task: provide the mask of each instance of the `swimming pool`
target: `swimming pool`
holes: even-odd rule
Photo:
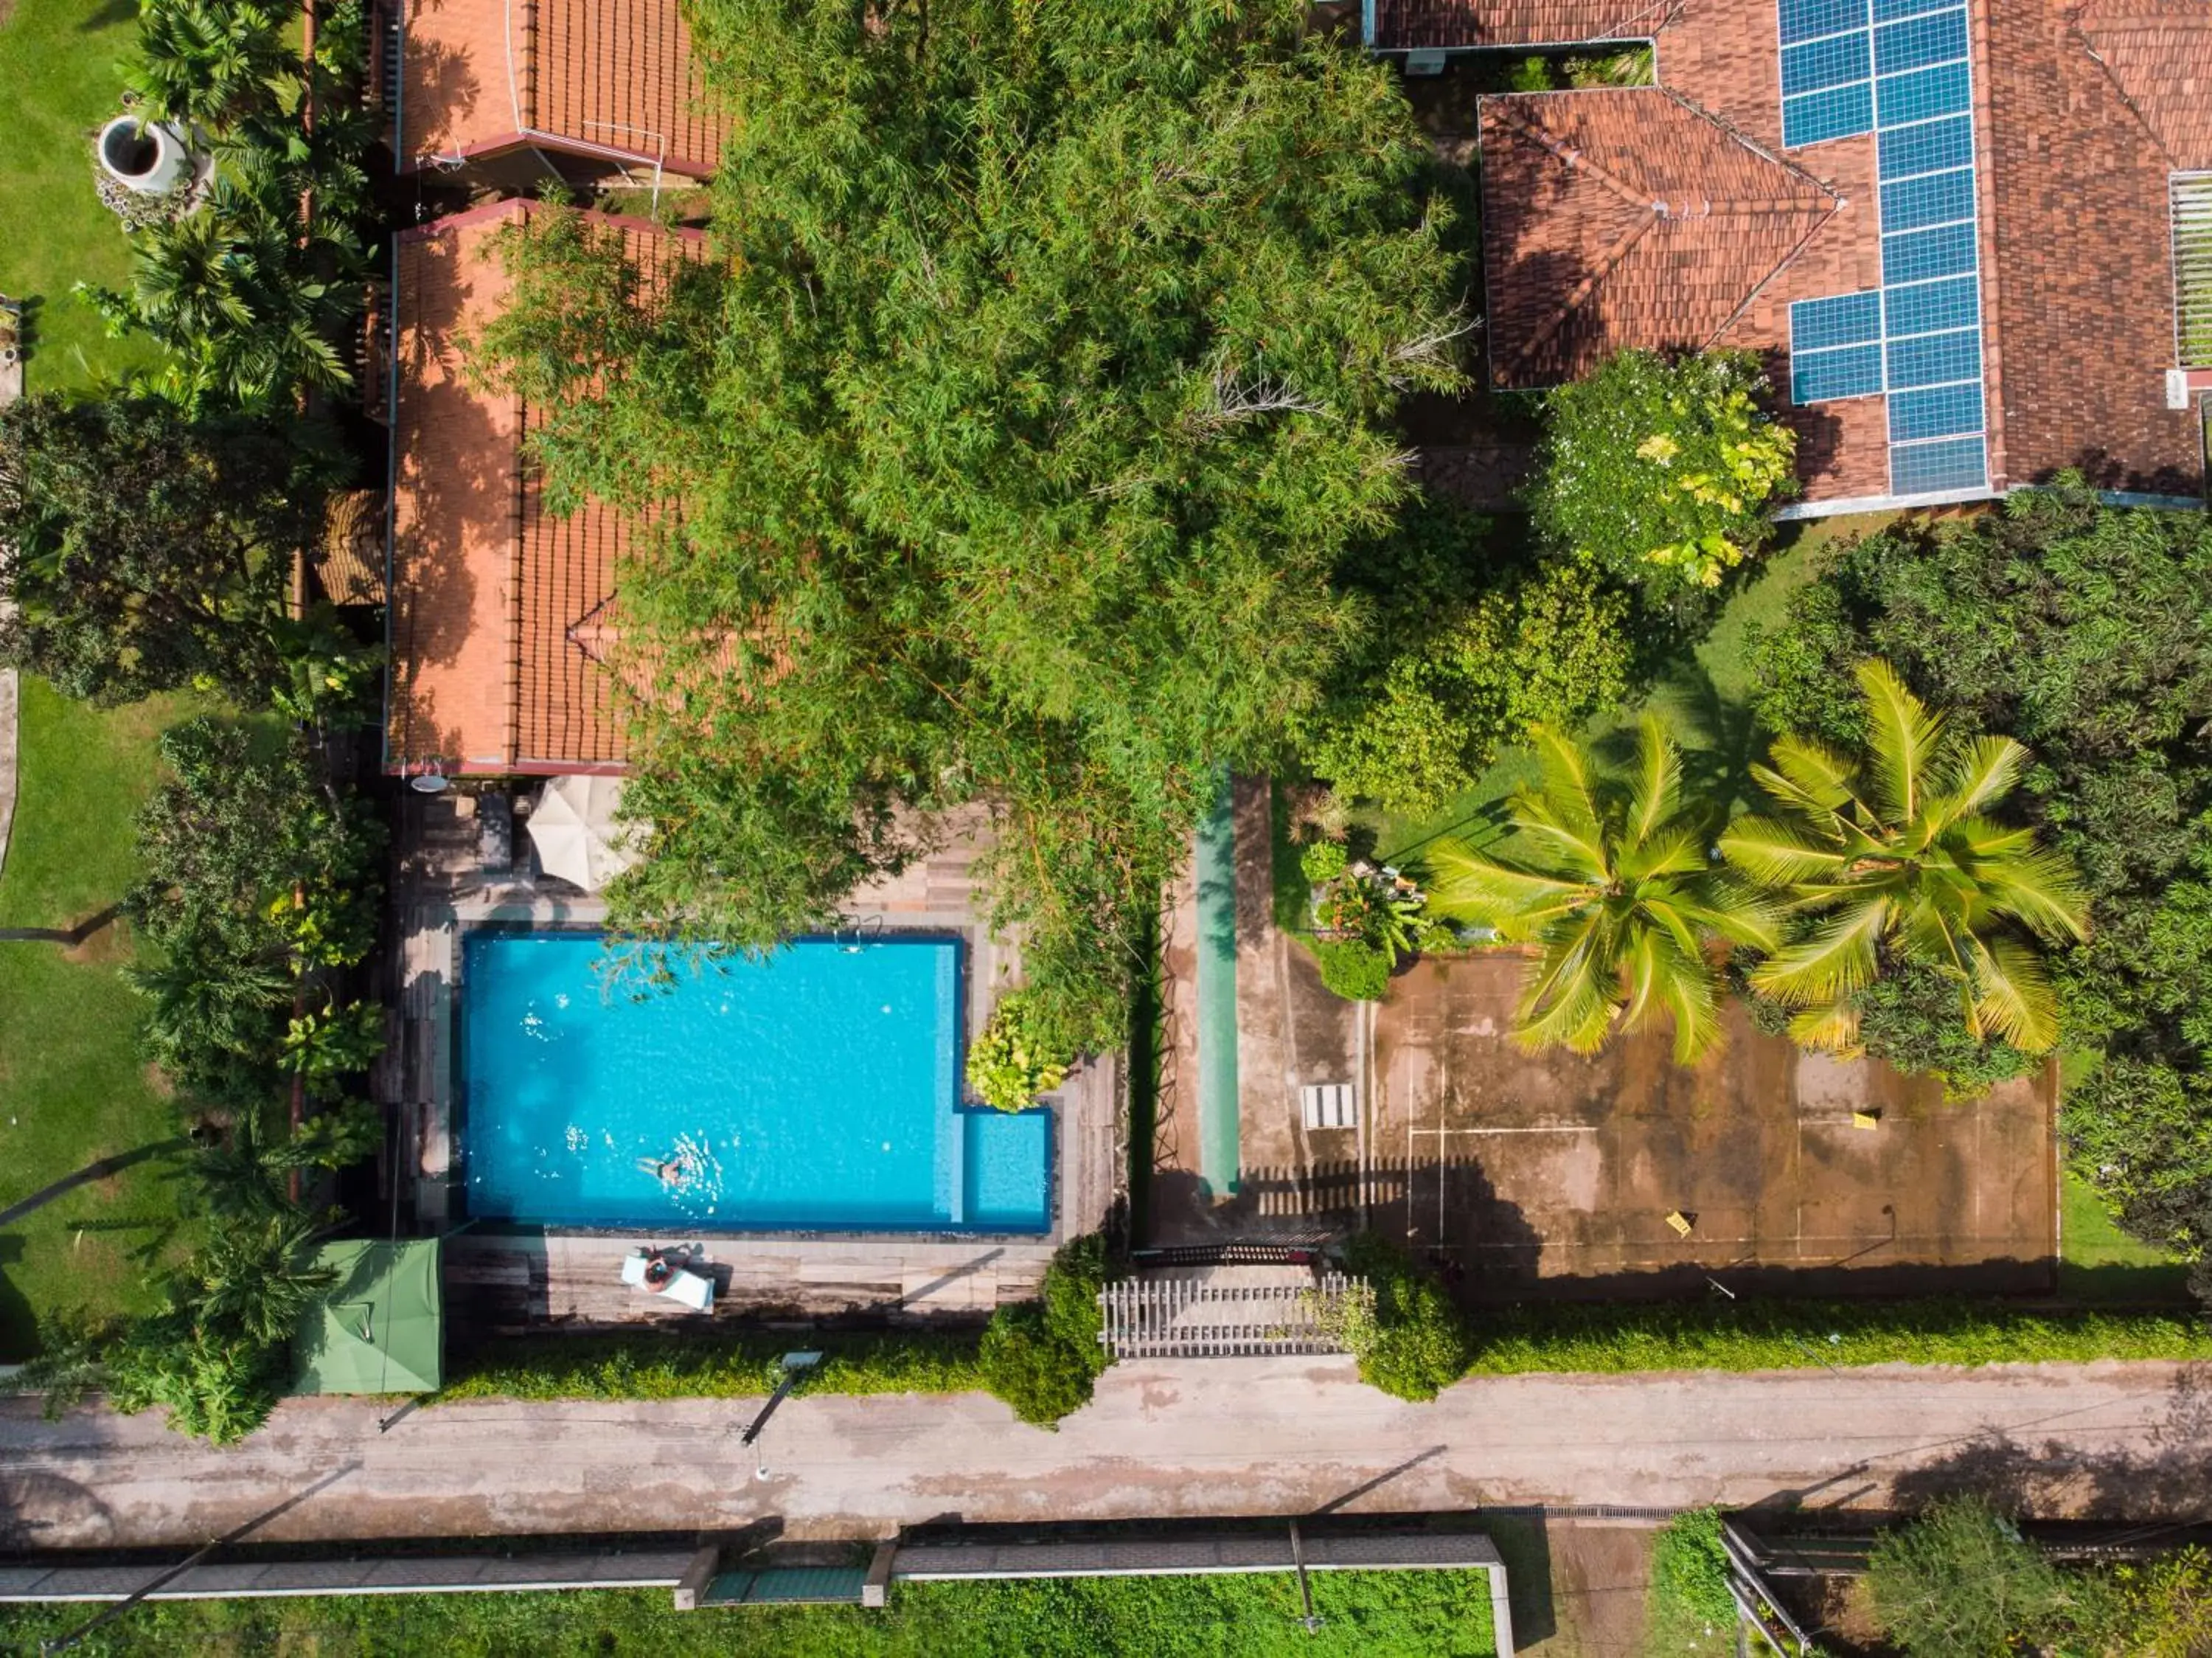
[[[462,1145],[466,1212],[477,1219],[531,1224],[640,1229],[1046,1231],[1049,1227],[1050,1114],[1041,1111],[1012,1115],[960,1106],[960,944],[951,939],[878,940],[857,948],[811,939],[789,944],[768,960],[677,968],[673,987],[642,996],[606,991],[597,970],[605,946],[596,933],[477,931],[465,936],[461,992]]]

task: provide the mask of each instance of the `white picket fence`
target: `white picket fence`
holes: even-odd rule
[[[1371,1304],[1371,1289],[1362,1280],[1332,1271],[1301,1283],[1219,1284],[1191,1278],[1131,1278],[1109,1286],[1098,1297],[1104,1319],[1100,1340],[1118,1358],[1334,1354],[1346,1351],[1343,1337],[1348,1323]]]

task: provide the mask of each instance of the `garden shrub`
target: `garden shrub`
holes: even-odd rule
[[[1386,995],[1393,963],[1389,954],[1360,939],[1323,942],[1316,948],[1323,986],[1338,997],[1354,1001],[1380,1001]]]
[[[1906,1526],[1884,1532],[1869,1553],[1863,1587],[1868,1604],[1887,1636],[1910,1658],[2002,1658],[2070,1631],[2095,1594],[2095,1580],[2063,1572],[2022,1535],[2014,1522],[1978,1494],[1945,1497]]]
[[[1546,430],[1528,501],[1536,531],[1551,548],[1593,560],[1600,569],[1660,600],[1716,588],[1725,575],[1762,551],[1772,532],[1768,503],[1796,493],[1795,434],[1759,409],[1755,400],[1767,387],[1757,359],[1746,352],[1707,352],[1668,359],[1648,351],[1625,350],[1594,372],[1550,393],[1546,404]]]
[[[1300,871],[1310,882],[1319,885],[1340,878],[1347,868],[1348,853],[1344,843],[1333,839],[1320,839],[1305,849],[1300,857]]]
[[[1465,1375],[1473,1353],[1465,1320],[1441,1283],[1420,1269],[1401,1247],[1371,1233],[1357,1233],[1344,1251],[1347,1271],[1364,1280],[1373,1293],[1372,1320],[1361,1319],[1346,1332],[1364,1381],[1384,1392],[1408,1400],[1428,1400]]]
[[[1091,1399],[1095,1381],[1112,1362],[1100,1338],[1103,1320],[1097,1299],[1109,1277],[1103,1237],[1093,1234],[1063,1245],[1047,1270],[1039,1301],[999,1309],[984,1332],[978,1358],[983,1386],[1013,1408],[1022,1421],[1048,1428]]]
[[[1734,1654],[1738,1616],[1728,1584],[1729,1567],[1721,1534],[1722,1516],[1717,1509],[1705,1508],[1677,1514],[1654,1538],[1648,1606],[1647,1649],[1652,1652],[1690,1657]]]
[[[1628,597],[1585,558],[1532,559],[1523,549],[1502,546],[1488,520],[1425,500],[1408,509],[1398,534],[1358,570],[1376,617],[1371,637],[1349,655],[1321,710],[1306,721],[1299,741],[1305,763],[1346,796],[1370,798],[1393,812],[1426,813],[1468,787],[1504,748],[1523,741],[1536,724],[1573,727],[1626,696],[1634,645]]]
[[[1039,1095],[1060,1087],[1068,1071],[1064,1052],[1052,1045],[1054,1033],[1036,1001],[1023,991],[1002,996],[984,1030],[969,1048],[966,1067],[967,1079],[981,1102],[1001,1111],[1018,1112],[1033,1106]]]

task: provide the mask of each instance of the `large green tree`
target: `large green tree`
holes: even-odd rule
[[[637,778],[631,805],[651,826],[653,857],[612,893],[629,923],[757,947],[830,911],[855,879],[914,851],[920,808],[988,798],[1001,816],[992,877],[1001,923],[1023,925],[1031,975],[1071,1040],[1113,1041],[1139,933],[1221,765],[1273,759],[1364,614],[1331,580],[1348,548],[1387,533],[1410,486],[1390,414],[1407,391],[1455,389],[1461,277],[1444,204],[1425,188],[1425,149],[1390,71],[1305,24],[1294,0],[1224,8],[1188,0],[850,5],[841,0],[702,0],[691,16],[708,76],[741,119],[721,157],[712,260],[674,281],[625,268],[619,246],[576,220],[545,212],[513,241],[514,305],[479,344],[491,378],[546,411],[539,448],[556,501],[600,497],[657,527],[622,577]]]
[[[0,597],[14,601],[15,615],[0,622],[0,658],[52,680],[64,693],[112,704],[195,684],[219,688],[247,706],[265,705],[281,670],[281,650],[270,630],[282,619],[292,554],[311,532],[322,461],[270,428],[230,416],[188,420],[162,399],[127,398],[74,402],[37,394],[0,411]]]
[[[2057,1005],[2038,946],[2086,937],[2086,899],[2069,861],[2040,844],[2034,829],[2005,825],[1990,814],[2013,792],[2031,757],[2021,744],[2006,737],[1960,738],[1906,689],[1886,661],[1860,663],[1855,675],[1866,702],[1868,737],[1863,753],[1847,755],[1814,739],[1790,735],[1775,741],[1770,765],[1752,767],[1779,815],[1739,818],[1720,838],[1721,851],[1754,881],[1786,895],[1813,924],[1749,973],[1755,990],[1800,1011],[1790,1029],[1800,1042],[1845,1052],[1856,1050],[1862,1014],[1854,998],[1880,977],[1886,950],[1944,972],[1954,985],[1961,1022],[1972,1036],[1993,1035],[2027,1052],[2046,1051],[2058,1039]]]
[[[1641,723],[1635,763],[1625,771],[1611,772],[1573,740],[1546,728],[1536,735],[1543,781],[1511,800],[1510,857],[1449,842],[1433,851],[1432,904],[1496,928],[1505,939],[1537,942],[1543,953],[1524,984],[1515,1033],[1524,1043],[1595,1052],[1613,1034],[1671,1016],[1677,1063],[1690,1064],[1719,1041],[1722,981],[1710,947],[1717,942],[1769,950],[1780,941],[1775,914],[1765,904],[1712,869],[1710,813],[1682,796],[1680,754],[1655,718]]]

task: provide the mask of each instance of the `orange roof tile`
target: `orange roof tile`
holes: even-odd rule
[[[1665,88],[1639,88],[1490,97],[1481,100],[1483,224],[1491,379],[1499,387],[1523,389],[1554,385],[1586,372],[1613,350],[1703,348],[1716,343],[1769,282],[1821,230],[1843,204],[1839,196]]]
[[[509,285],[491,245],[499,230],[531,212],[528,203],[509,202],[475,210],[402,235],[398,247],[390,684],[386,760],[390,770],[492,773],[613,769],[623,758],[610,683],[574,632],[608,603],[628,533],[619,515],[593,503],[564,520],[545,512],[523,450],[532,422],[517,399],[485,392],[465,379],[458,342],[495,317]],[[589,216],[623,231],[629,257],[648,273],[698,252],[700,241],[639,221]]]
[[[1576,44],[1607,40],[1650,39],[1680,4],[1681,0],[1375,0],[1372,47],[1384,51],[1431,47],[1456,48]]]
[[[404,0],[398,141],[402,167],[419,166],[432,156],[467,156],[530,143],[583,154],[605,154],[701,177],[714,170],[725,127],[696,70],[678,0]]]
[[[2212,8],[2203,0],[2089,0],[2074,14],[2075,23],[2094,58],[2103,65],[2123,97],[2158,142],[2171,168],[2191,171],[2212,168]]]

